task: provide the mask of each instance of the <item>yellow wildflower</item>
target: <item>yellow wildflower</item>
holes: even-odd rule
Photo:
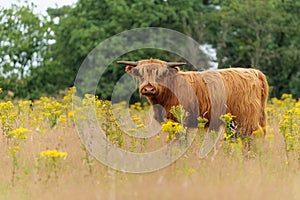
[[[141,122],[141,119],[138,117],[132,117],[132,120],[135,122]]]
[[[55,149],[56,150],[51,150],[41,151],[39,155],[40,155],[40,158],[66,158],[68,154],[66,153],[68,152],[61,152]]]
[[[145,126],[142,122],[141,124],[138,124],[137,127],[140,128],[145,128]]]
[[[200,128],[204,128],[208,121],[208,119],[200,117],[197,118],[199,123],[198,124],[199,129]]]
[[[13,138],[17,139],[26,140],[27,138],[26,133],[32,132],[31,131],[25,128],[21,127],[10,131],[9,132],[7,135],[7,138]]]
[[[273,134],[268,134],[264,137],[267,139],[272,139],[276,136]]]
[[[162,131],[164,131],[170,133],[178,133],[180,130],[182,126],[177,122],[175,122],[168,120],[170,121],[168,121],[162,125]]]
[[[65,115],[61,115],[58,119],[58,122],[61,123],[65,123],[67,120]]]
[[[169,135],[166,135],[166,141],[169,141],[170,137]]]
[[[261,136],[265,133],[263,133],[263,129],[261,128],[258,129],[252,132],[253,135],[257,136]]]
[[[69,87],[67,95],[64,96],[62,101],[67,104],[68,102],[69,104],[72,100],[73,95],[76,93],[76,87],[74,86],[70,88]]]
[[[224,131],[223,137],[225,140],[229,140],[230,139],[230,135],[229,135],[225,132]]]
[[[292,124],[292,129],[294,130],[298,130],[298,125],[296,124]]]
[[[74,111],[70,111],[69,113],[68,111],[68,118],[73,119],[74,115]]]
[[[138,111],[142,110],[141,102],[137,102],[133,104],[129,107],[132,109],[134,109]]]
[[[139,132],[137,131],[139,130],[135,129],[132,128],[127,131],[129,132]]]
[[[283,93],[281,97],[282,100],[287,99],[292,99],[292,95],[291,94]]]
[[[8,152],[12,154],[16,154],[18,151],[19,153],[20,147],[17,145],[12,146],[14,147],[8,147]]]

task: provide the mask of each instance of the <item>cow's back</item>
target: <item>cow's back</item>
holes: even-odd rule
[[[202,72],[185,72],[185,77],[193,77],[197,76],[200,78],[192,78],[192,84],[199,100],[199,107],[203,109],[203,104],[207,110],[207,118],[215,120],[219,118],[221,114],[230,112],[231,114],[235,115],[238,126],[238,131],[243,135],[250,135],[255,130],[266,125],[266,118],[265,109],[268,92],[268,86],[266,78],[264,74],[258,70],[254,69],[234,68],[228,68],[230,69],[210,70]],[[205,83],[206,90],[203,90],[203,86],[199,87],[196,85]],[[199,111],[202,115],[205,111],[205,110]],[[205,99],[202,96],[204,93]]]
[[[265,126],[265,110],[266,102],[268,94],[268,85],[265,76],[259,70],[253,69],[233,68],[227,69],[219,70],[223,79],[224,85],[226,89],[227,102],[226,107],[227,107],[227,111],[236,116],[236,120],[238,124],[239,132],[245,135],[251,135],[253,131]]]

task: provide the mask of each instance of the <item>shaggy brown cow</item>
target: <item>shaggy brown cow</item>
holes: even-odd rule
[[[150,103],[154,106],[154,118],[161,123],[166,117],[175,120],[173,115],[169,111],[172,106],[181,104],[189,114],[187,121],[187,125],[192,126],[197,126],[197,116],[206,117],[210,123],[214,123],[213,120],[219,120],[221,114],[230,113],[236,116],[236,120],[238,132],[242,135],[251,135],[253,131],[266,126],[266,115],[265,110],[268,93],[268,84],[265,75],[258,70],[254,69],[233,68],[217,70],[209,70],[201,72],[193,71],[184,72],[180,71],[178,66],[184,65],[185,63],[166,62],[156,59],[150,59],[136,62],[124,61],[119,61],[120,64],[126,64],[126,72],[132,75],[138,81],[140,94],[145,96]]]

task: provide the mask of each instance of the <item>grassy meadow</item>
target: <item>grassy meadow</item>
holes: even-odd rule
[[[147,140],[134,138],[130,134],[124,135],[111,111],[111,102],[103,101],[88,95],[82,102],[82,107],[73,107],[72,96],[75,88],[71,88],[61,100],[45,97],[33,102],[25,100],[0,102],[0,127],[2,132],[0,142],[0,199],[99,199],[210,199],[300,199],[300,103],[287,94],[283,95],[281,99],[270,99],[267,107],[268,117],[267,135],[263,136],[262,131],[258,130],[254,132],[252,138],[240,139],[232,129],[228,129],[217,145],[217,149],[204,159],[199,159],[198,155],[204,132],[201,127],[201,123],[195,139],[188,151],[177,161],[165,168],[150,173],[140,174],[123,173],[112,169],[102,164],[91,156],[81,143],[74,122],[74,116],[88,104],[94,104],[96,108],[96,114],[105,133],[107,138],[118,147],[137,153],[151,151],[173,141],[181,134],[188,134],[188,130],[173,122],[165,122],[162,133]],[[137,103],[129,107],[132,120],[136,124],[136,128],[129,131],[136,132],[141,132],[147,125],[149,106]],[[234,116],[226,115],[223,120],[226,128],[234,121]],[[245,148],[247,141],[251,141],[251,149]],[[84,115],[81,120],[86,120]]]

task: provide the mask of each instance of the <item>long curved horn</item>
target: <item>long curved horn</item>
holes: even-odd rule
[[[132,66],[137,66],[138,62],[132,61],[117,61],[118,64],[124,64]]]
[[[167,66],[169,67],[173,67],[185,65],[187,64],[183,62],[167,62]]]

